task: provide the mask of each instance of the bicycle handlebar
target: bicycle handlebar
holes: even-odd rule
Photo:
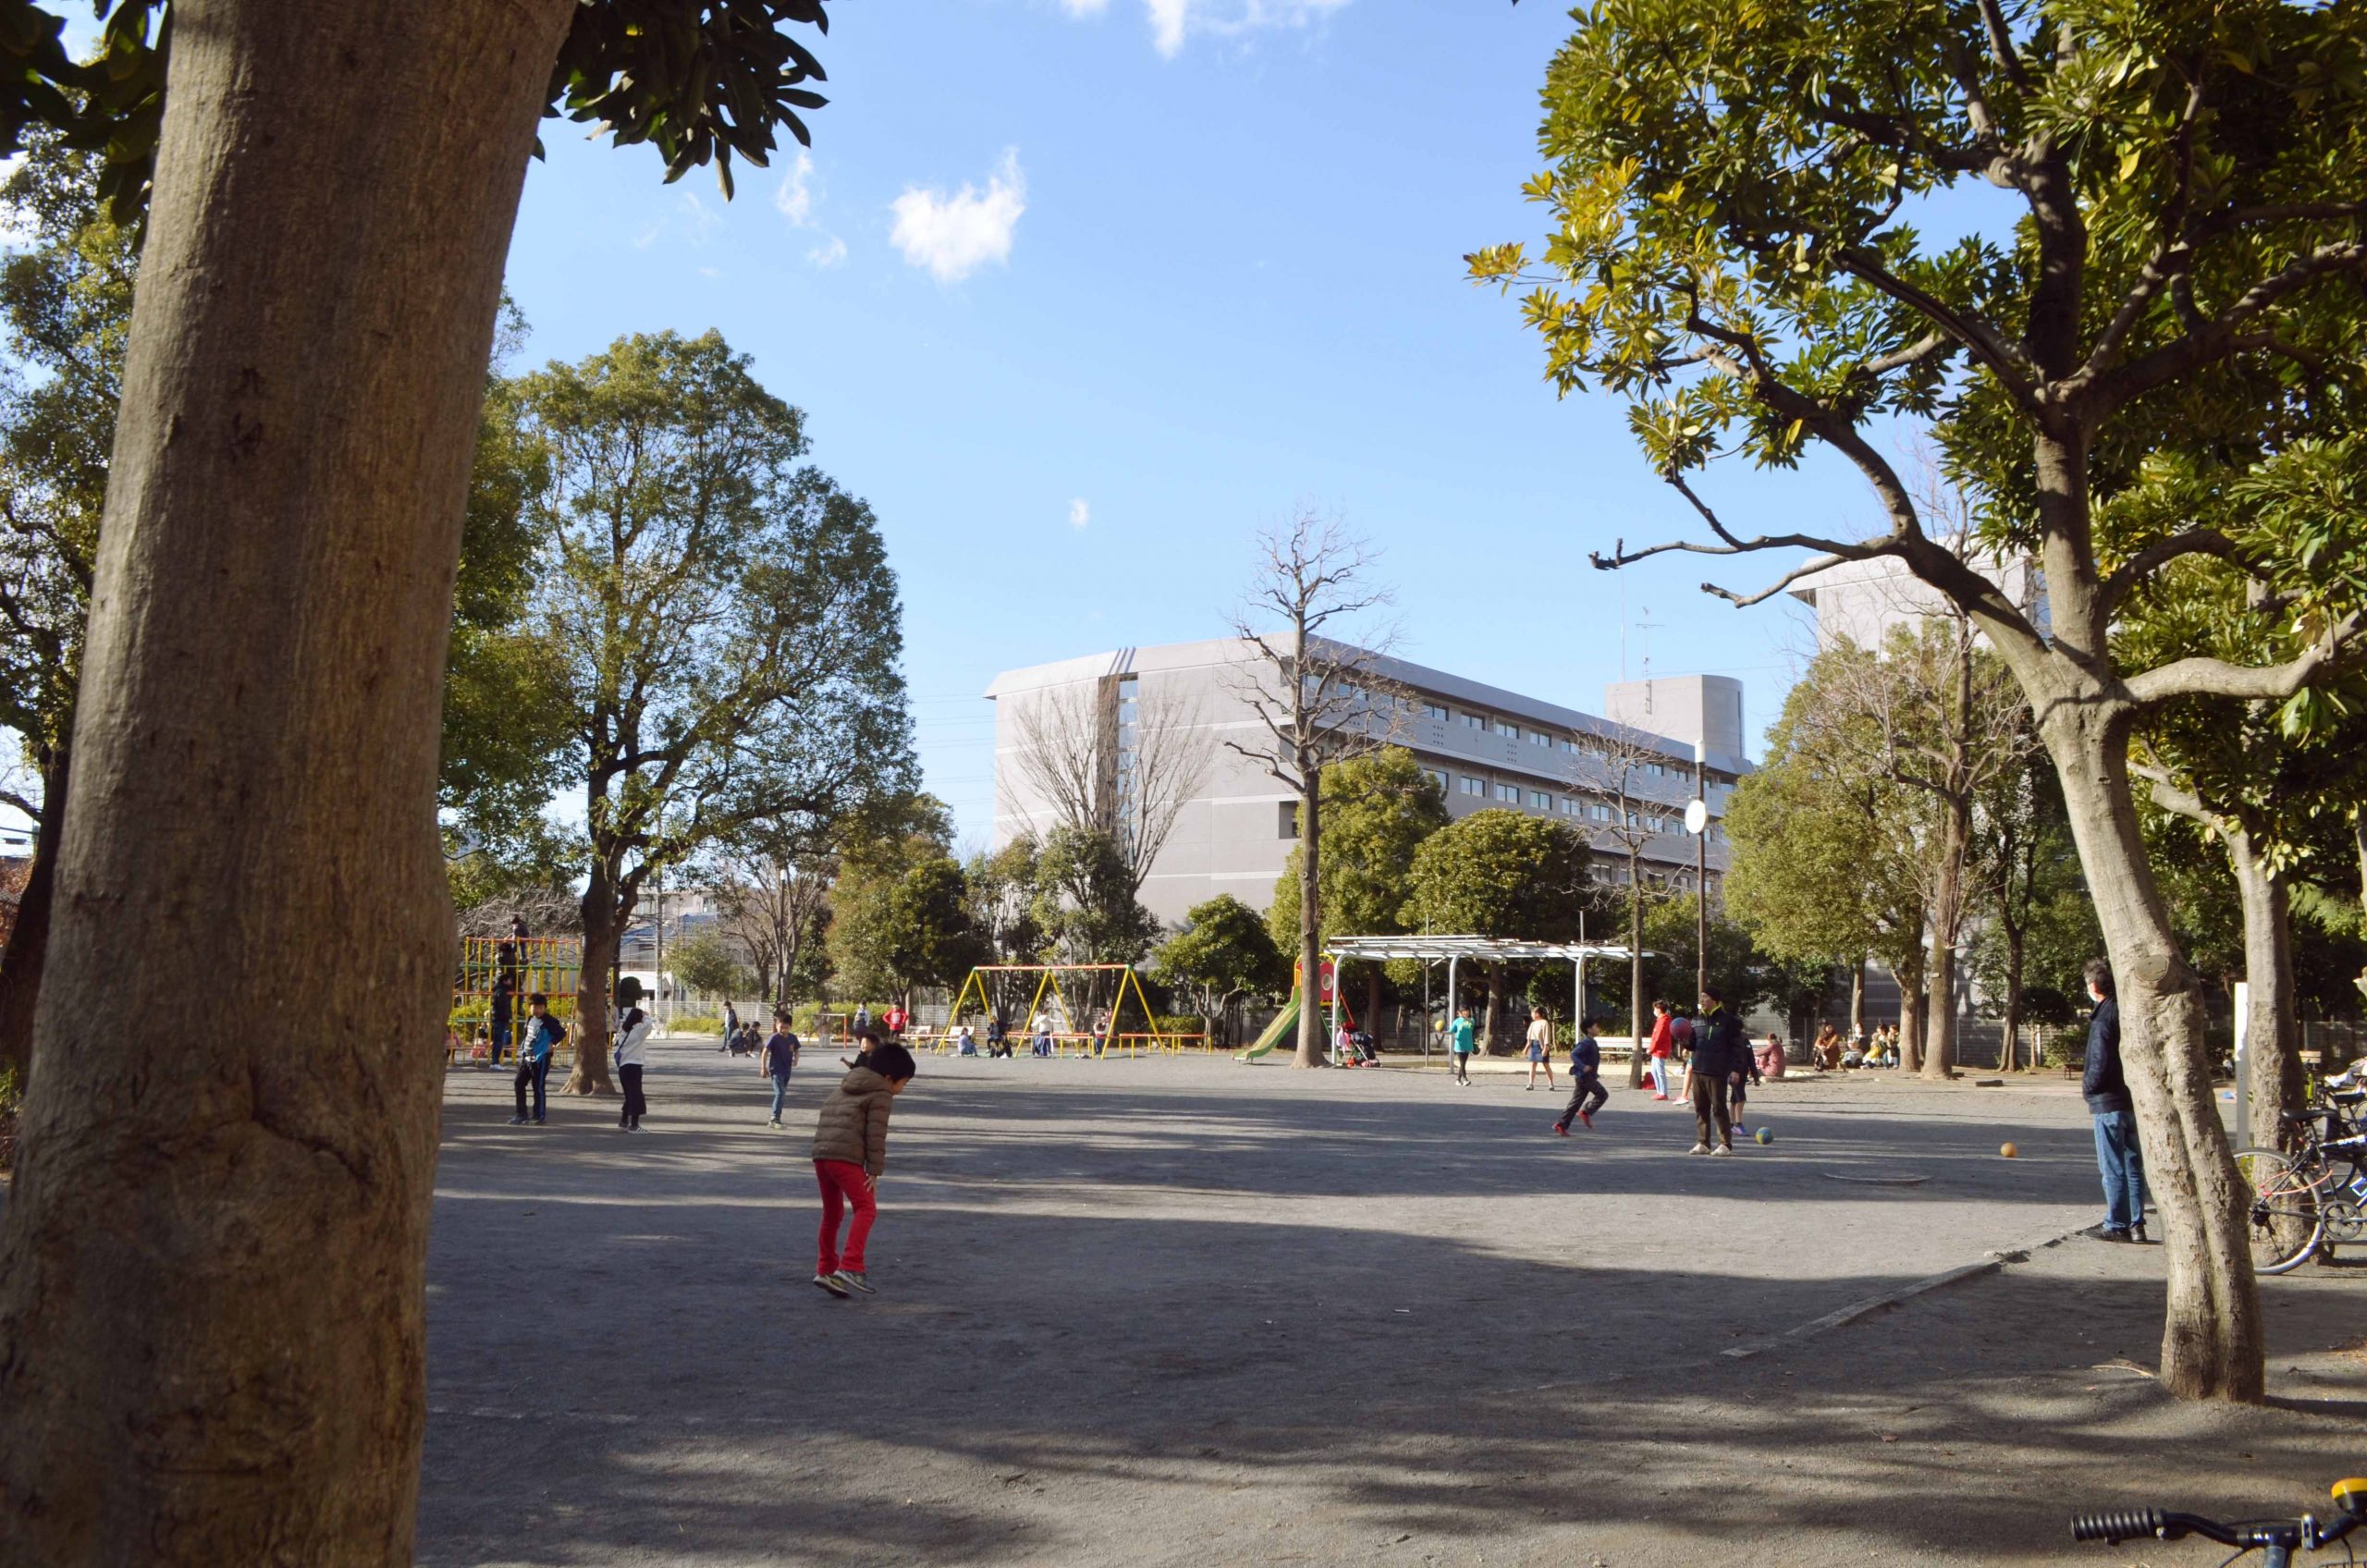
[[[2193,1535],[2242,1550],[2265,1549],[2272,1562],[2284,1562],[2294,1550],[2313,1550],[2337,1542],[2367,1522],[2367,1482],[2349,1480],[2336,1484],[2333,1494],[2341,1511],[2338,1516],[2323,1522],[2309,1513],[2299,1518],[2224,1523],[2195,1514],[2150,1508],[2101,1511],[2075,1514],[2071,1525],[2074,1541],[2116,1544],[2143,1537],[2174,1540]]]

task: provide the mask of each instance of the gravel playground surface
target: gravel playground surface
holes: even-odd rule
[[[1217,1060],[923,1060],[921,1079],[898,1101],[870,1265],[878,1297],[839,1302],[810,1286],[817,1199],[807,1153],[815,1108],[840,1077],[835,1053],[808,1050],[783,1133],[764,1127],[770,1094],[749,1062],[685,1042],[654,1048],[649,1137],[617,1133],[614,1101],[554,1100],[549,1127],[509,1129],[508,1075],[459,1071],[449,1080],[430,1264],[430,1404],[418,1553],[422,1564],[1444,1563],[2217,1562],[2208,1546],[2072,1548],[2065,1523],[2073,1507],[2151,1503],[2224,1514],[2324,1511],[2326,1482],[2367,1470],[2367,1267],[2266,1280],[2275,1403],[2257,1410],[2194,1409],[2163,1399],[2148,1376],[2160,1334],[2160,1250],[2057,1239],[2099,1217],[2088,1119],[2071,1084],[1927,1088],[1878,1074],[1769,1084],[1750,1106],[1776,1140],[1720,1160],[1688,1158],[1690,1116],[1618,1086],[1594,1131],[1550,1135],[1563,1096],[1495,1072],[1460,1089],[1436,1071],[1298,1072]],[[2016,1261],[1809,1335],[1789,1330],[2000,1252]]]

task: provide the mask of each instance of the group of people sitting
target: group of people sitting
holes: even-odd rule
[[[1814,1044],[1813,1061],[1820,1071],[1831,1071],[1898,1066],[1900,1061],[1899,1032],[1896,1025],[1877,1026],[1870,1038],[1861,1040],[1853,1035],[1845,1035],[1837,1026],[1828,1023],[1822,1027]]]

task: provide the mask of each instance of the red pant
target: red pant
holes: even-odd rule
[[[876,1200],[862,1165],[840,1160],[815,1160],[815,1167],[822,1196],[822,1217],[818,1237],[817,1273],[828,1275],[842,1268],[852,1273],[865,1272],[865,1244],[876,1216]],[[844,1207],[851,1206],[852,1212],[843,1256],[836,1243]]]

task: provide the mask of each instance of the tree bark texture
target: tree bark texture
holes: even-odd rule
[[[1919,949],[1895,975],[1900,994],[1900,1012],[1898,1034],[1901,1072],[1919,1072],[1923,1061],[1925,1021],[1924,998],[1928,976],[1926,955]]]
[[[563,1092],[574,1096],[615,1094],[610,1070],[609,998],[614,989],[623,921],[618,914],[615,887],[604,863],[595,860],[580,906],[584,936],[580,960],[574,1062]]]
[[[1956,1038],[1956,973],[1957,938],[1962,921],[1965,864],[1970,837],[1970,802],[1968,795],[1959,795],[1942,800],[1939,864],[1932,914],[1932,954],[1927,974],[1928,1019],[1920,1072],[1925,1078],[1944,1081],[1955,1077]]]
[[[2020,1066],[2020,1030],[2024,1024],[2023,972],[2025,965],[2025,939],[2017,928],[2007,932],[2005,998],[2004,1005],[2004,1035],[1999,1061],[2000,1071],[2015,1071]],[[2034,1068],[2039,1065],[2033,1050],[2030,1065]]]
[[[2245,1049],[2249,1125],[2238,1131],[2243,1142],[2264,1149],[2283,1146],[2284,1114],[2300,1111],[2304,1098],[2298,1047],[2299,1020],[2290,935],[2290,886],[2254,852],[2248,834],[2238,831],[2224,834],[2242,907],[2248,1007]]]
[[[1629,858],[1630,919],[1628,944],[1631,950],[1631,1034],[1633,1041],[1628,1068],[1629,1088],[1640,1089],[1645,1078],[1648,1006],[1643,994],[1642,894],[1637,857],[1631,848]]]
[[[2125,720],[2091,704],[2038,704],[2043,738],[2062,782],[2069,820],[2113,969],[2121,1023],[2123,1067],[2138,1116],[2148,1187],[2163,1222],[2167,1305],[2159,1373],[2164,1387],[2178,1397],[2257,1401],[2263,1396],[2264,1343],[2258,1294],[2245,1228],[2245,1194],[2217,1109],[2206,1047],[2201,984],[2181,955],[2144,851],[2127,771]]]
[[[1300,773],[1306,784],[1300,798],[1299,812],[1302,833],[1299,881],[1302,999],[1293,1066],[1303,1070],[1324,1066],[1325,1022],[1321,1006],[1319,868],[1320,820],[1320,767],[1307,765]]]
[[[423,1281],[454,934],[435,827],[442,674],[463,506],[507,243],[569,0],[181,0],[89,630],[20,1164],[0,1256],[0,1564],[397,1564],[411,1561],[424,1401]]]
[[[20,1094],[29,1083],[36,1007],[53,913],[56,867],[70,778],[71,745],[59,745],[43,785],[43,813],[36,827],[32,865],[4,953],[0,955],[0,1069],[14,1070]]]

